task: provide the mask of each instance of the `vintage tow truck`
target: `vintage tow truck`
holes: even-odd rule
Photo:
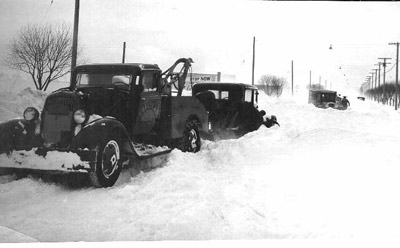
[[[196,152],[200,150],[201,144],[200,133],[208,134],[208,112],[196,97],[181,95],[186,76],[192,60],[183,58],[176,61],[173,66],[163,73],[157,65],[153,64],[130,63],[118,64],[93,64],[77,66],[73,71],[73,79],[68,88],[60,89],[52,93],[47,97],[42,112],[32,107],[28,107],[23,114],[24,119],[16,119],[0,124],[0,152],[9,154],[15,151],[31,150],[35,149],[35,153],[44,156],[51,151],[66,152],[71,152],[79,155],[81,163],[69,165],[64,163],[58,168],[34,168],[35,172],[45,173],[70,172],[80,172],[89,173],[89,177],[92,184],[97,187],[108,187],[114,185],[120,174],[123,163],[131,159],[140,160],[167,153],[176,147],[186,152]],[[33,170],[21,164],[17,166],[12,166],[11,171]],[[179,64],[183,64],[181,71],[177,73],[173,71]],[[9,165],[0,165],[4,170]],[[174,89],[179,91],[173,96]]]
[[[218,139],[235,138],[240,137],[247,133],[257,130],[262,125],[269,127],[276,125],[280,126],[275,115],[267,115],[264,110],[258,110],[258,97],[259,93],[257,87],[252,85],[240,83],[217,83],[201,83],[193,85],[192,90],[192,95],[198,98],[205,107],[209,114],[209,132],[214,140]]]

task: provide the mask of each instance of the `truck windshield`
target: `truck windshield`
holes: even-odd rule
[[[78,87],[97,87],[102,86],[107,87],[111,87],[115,85],[125,85],[123,84],[129,85],[131,81],[131,75],[118,73],[90,73],[84,72],[86,73],[78,73],[76,78],[76,82]]]

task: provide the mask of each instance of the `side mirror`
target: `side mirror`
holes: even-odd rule
[[[261,115],[262,116],[266,115],[266,112],[263,110],[262,110],[259,112]]]

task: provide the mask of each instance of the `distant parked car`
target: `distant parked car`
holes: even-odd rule
[[[359,96],[359,97],[356,98],[363,101],[365,101],[365,97],[363,97]]]

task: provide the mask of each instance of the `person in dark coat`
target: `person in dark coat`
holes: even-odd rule
[[[350,103],[346,97],[347,96],[344,96],[341,102],[341,103],[343,107],[343,109],[347,109],[348,106],[350,106]]]

